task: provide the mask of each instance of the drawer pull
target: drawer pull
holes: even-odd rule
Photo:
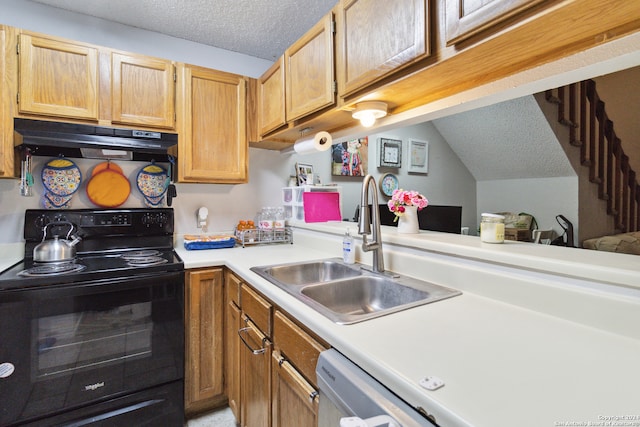
[[[249,327],[245,327],[238,330],[238,334],[241,340],[244,344],[252,353],[252,354],[257,355],[265,353],[266,349],[266,347],[265,347],[258,349],[253,349],[245,339],[243,335],[253,328]]]

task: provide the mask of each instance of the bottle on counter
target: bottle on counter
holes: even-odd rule
[[[343,261],[348,264],[355,264],[355,246],[353,237],[351,236],[349,228],[347,228],[343,240]]]
[[[282,207],[279,207],[275,208],[273,226],[274,230],[279,231],[283,231],[285,228],[285,214],[284,207],[280,206]]]
[[[269,207],[263,207],[259,213],[258,226],[261,230],[270,231],[273,229],[273,220],[274,222],[273,208]]]

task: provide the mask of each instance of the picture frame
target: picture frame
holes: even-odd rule
[[[368,174],[368,165],[369,161],[368,156],[369,141],[367,136],[349,140],[339,144],[333,145],[331,149],[331,170],[332,176],[354,177],[358,177],[362,178]]]
[[[385,167],[400,168],[402,164],[402,140],[390,138],[378,138],[378,167]]]
[[[409,146],[408,159],[409,163],[408,168],[408,173],[415,173],[428,174],[428,161],[429,157],[428,153],[429,149],[429,142],[427,141],[415,139],[409,139]]]
[[[310,185],[314,185],[314,172],[313,165],[309,164],[300,163],[296,163],[296,177],[298,186]]]

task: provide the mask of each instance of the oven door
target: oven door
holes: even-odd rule
[[[1,292],[0,297],[0,381],[0,426],[52,415],[177,380],[182,381],[184,352],[183,303],[184,272],[166,273],[44,287],[27,290]]]

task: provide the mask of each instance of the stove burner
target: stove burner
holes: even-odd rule
[[[128,258],[130,259],[124,258],[128,261],[128,265],[133,266],[139,266],[143,267],[148,266],[153,266],[163,264],[168,262],[168,260],[164,258],[157,256],[146,256],[148,257]]]
[[[86,268],[83,264],[75,264],[77,263],[73,262],[67,262],[47,264],[40,264],[22,271],[17,275],[28,277],[41,276],[50,276],[82,271]]]
[[[157,257],[160,253],[159,251],[151,249],[147,250],[139,250],[125,253],[121,255],[123,259],[127,260],[131,260],[143,258],[153,257]]]

